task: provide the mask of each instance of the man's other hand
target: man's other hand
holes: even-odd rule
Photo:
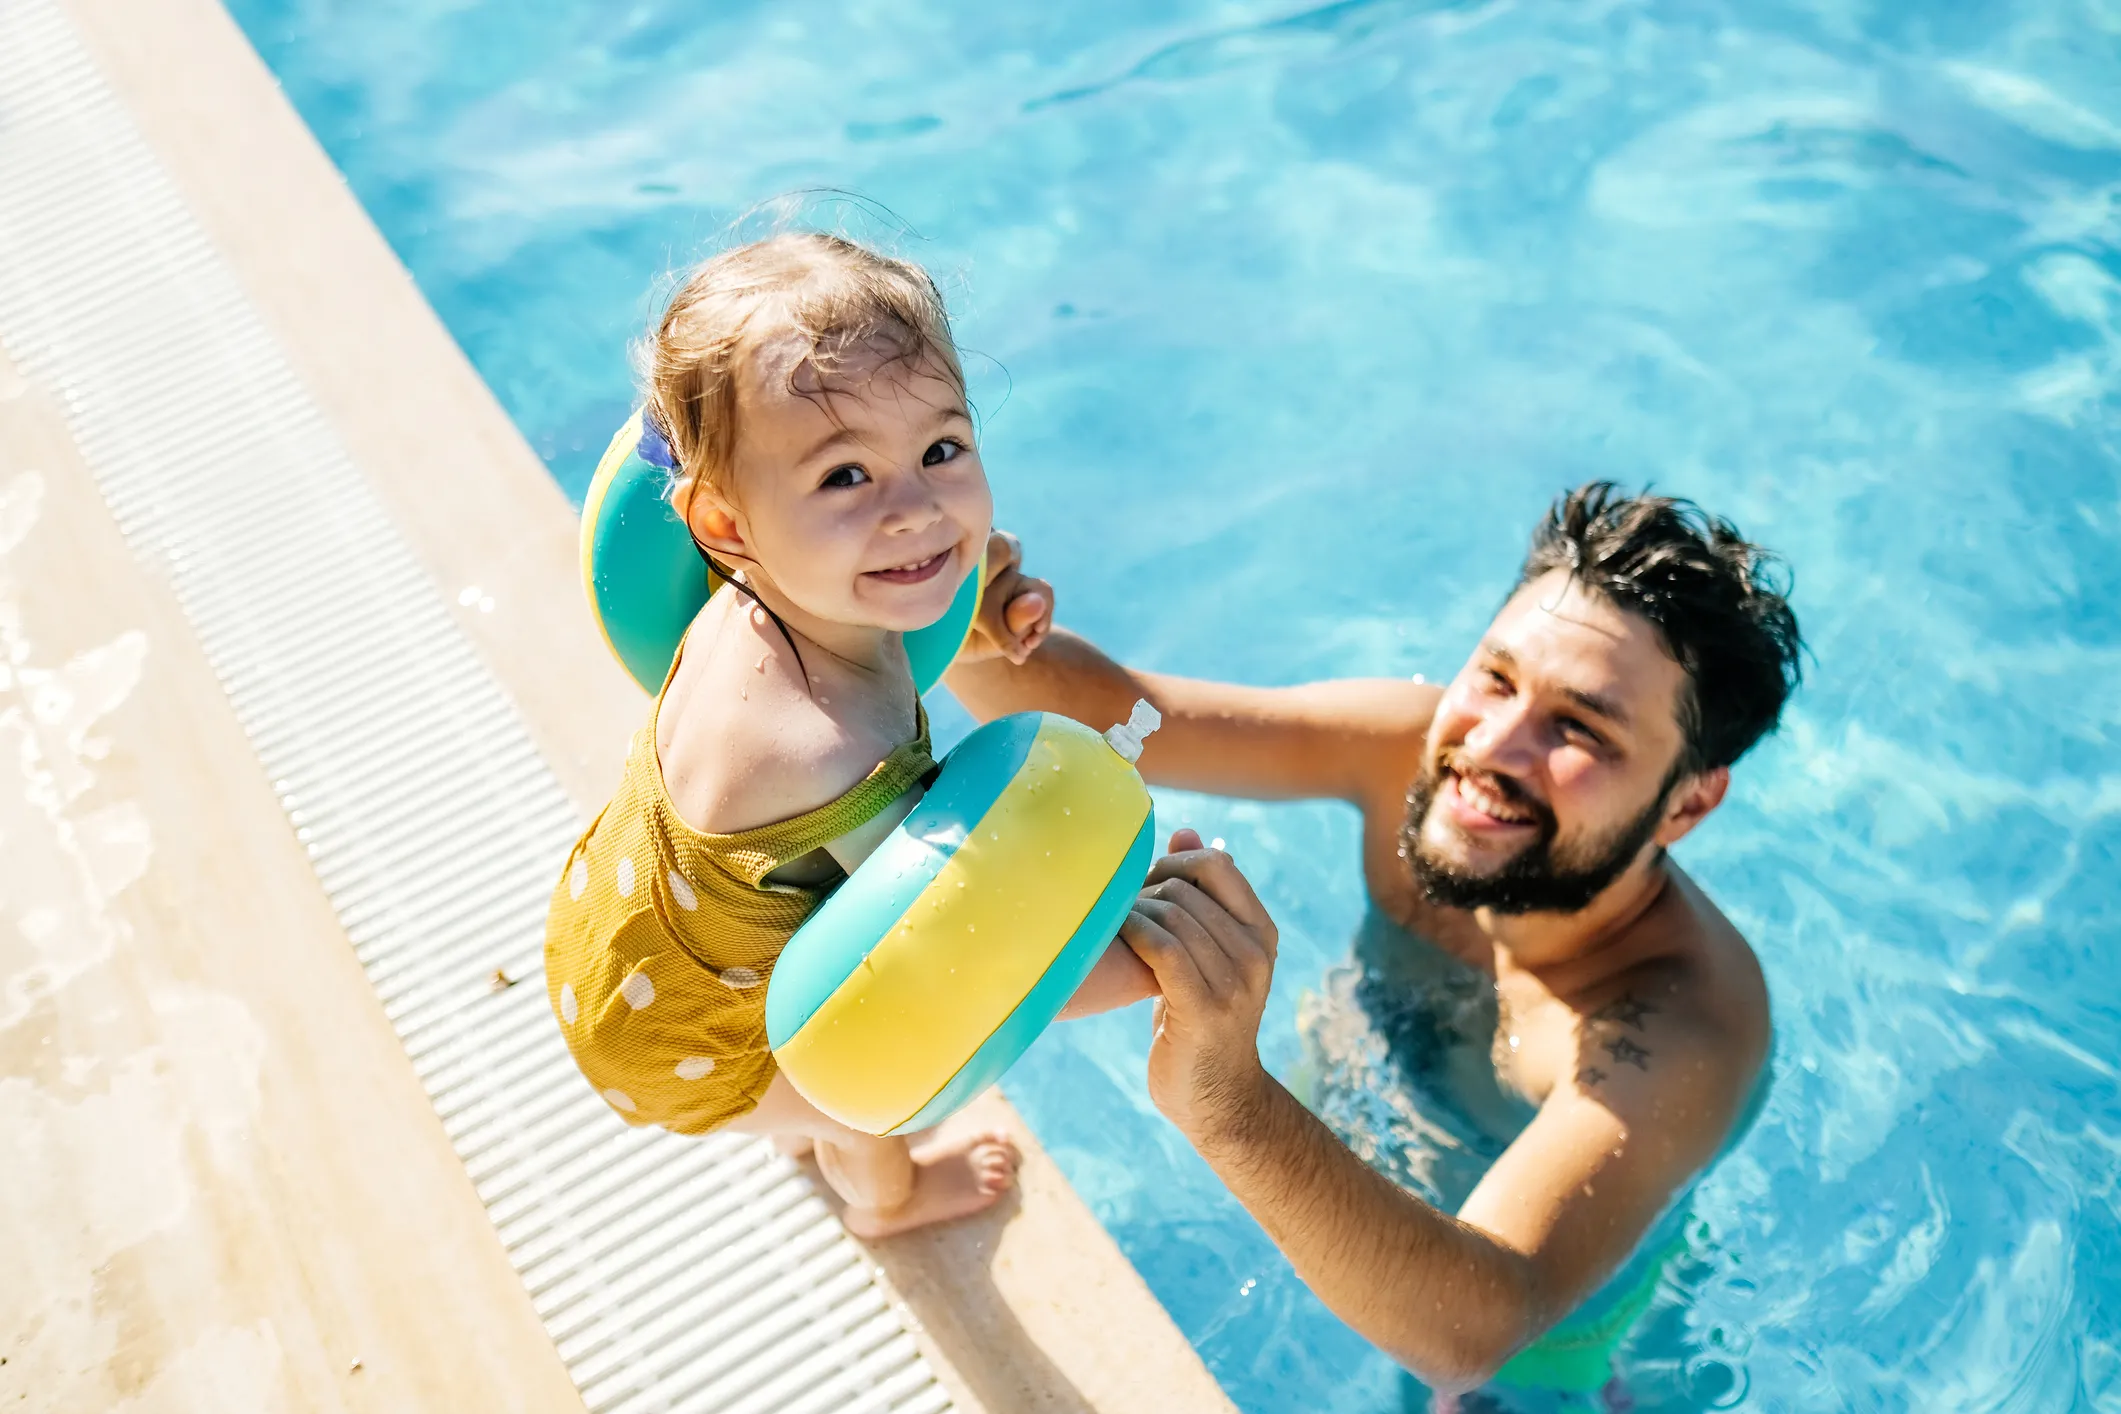
[[[1204,847],[1196,831],[1180,829],[1170,839],[1170,853],[1157,862],[1119,935],[1155,974],[1161,996],[1156,1003],[1148,1080],[1152,1102],[1200,1149],[1242,1132],[1259,1103],[1267,1078],[1258,1058],[1257,1037],[1272,978],[1278,935],[1274,924],[1228,853]]]

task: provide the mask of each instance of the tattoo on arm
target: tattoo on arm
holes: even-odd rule
[[[1604,1042],[1603,1048],[1618,1063],[1630,1064],[1639,1070],[1646,1070],[1650,1052],[1622,1035]]]
[[[1639,1032],[1646,1029],[1642,1017],[1657,1014],[1657,1008],[1636,998],[1631,990],[1593,1014],[1591,1020],[1595,1022],[1609,1022],[1623,1024]]]
[[[1582,1028],[1582,1050],[1589,1051],[1594,1044],[1609,1057],[1613,1065],[1627,1065],[1646,1072],[1653,1053],[1625,1032],[1646,1033],[1645,1016],[1656,1015],[1659,1009],[1628,992],[1591,1015]],[[1609,1078],[1609,1072],[1596,1064],[1584,1063],[1577,1072],[1577,1083],[1584,1088],[1598,1087]]]

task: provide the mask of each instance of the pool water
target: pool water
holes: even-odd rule
[[[889,209],[827,204],[825,218],[893,242],[942,276],[968,349],[1001,516],[1060,587],[1063,618],[1135,664],[1261,682],[1453,671],[1494,609],[1536,514],[1561,487],[1598,475],[1696,496],[1787,556],[1816,662],[1781,734],[1740,767],[1730,803],[1678,852],[1760,948],[1778,1018],[1777,1084],[1752,1134],[1700,1187],[1684,1258],[1626,1356],[1640,1409],[2121,1411],[2121,609],[2121,10],[2110,0],[1522,4],[1162,0],[1049,7],[938,0],[813,5],[235,0],[232,7],[442,316],[564,485],[576,496],[629,399],[625,354],[656,275],[696,255],[754,203],[797,188],[845,188]],[[1044,1142],[1247,1414],[1417,1409],[1415,1386],[1322,1310],[1145,1099],[1140,1009],[1049,1034],[1008,1086]],[[1161,814],[1225,838],[1283,923],[1283,961],[1263,1048],[1281,1073],[1297,1067],[1296,1006],[1347,958],[1362,915],[1352,814],[1337,805],[1236,803],[1163,793]]]

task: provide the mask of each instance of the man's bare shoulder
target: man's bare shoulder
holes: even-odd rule
[[[1677,869],[1664,897],[1637,925],[1645,960],[1574,999],[1579,1018],[1574,1087],[1620,1113],[1661,1117],[1710,1153],[1719,1145],[1750,1097],[1770,1048],[1771,1024],[1765,978],[1750,945],[1701,891]]]
[[[1753,1069],[1765,1058],[1771,1033],[1770,1006],[1764,971],[1751,945],[1708,896],[1676,865],[1667,863],[1672,882],[1662,903],[1672,911],[1671,929],[1687,946],[1676,954],[1681,992],[1688,1005],[1681,1014],[1688,1022],[1699,1025],[1708,1038],[1751,1060]]]

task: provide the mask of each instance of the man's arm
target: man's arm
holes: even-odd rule
[[[1631,1051],[1649,1051],[1660,1063],[1656,1073],[1616,1061],[1618,1074],[1580,1075],[1557,1091],[1453,1219],[1371,1171],[1259,1066],[1256,1034],[1272,969],[1272,924],[1227,856],[1200,850],[1162,860],[1123,935],[1155,973],[1163,998],[1150,1063],[1151,1096],[1264,1228],[1308,1286],[1345,1322],[1433,1386],[1448,1391],[1474,1388],[1574,1306],[1627,1257],[1679,1185],[1713,1154],[1735,1115],[1740,1079],[1725,1050],[1670,1025],[1656,1032],[1629,1030]]]
[[[945,683],[974,716],[985,720],[1013,711],[1054,711],[1102,730],[1126,719],[1135,700],[1145,698],[1160,710],[1164,723],[1146,744],[1140,767],[1151,782],[1219,794],[1266,798],[1368,799],[1384,780],[1396,795],[1414,777],[1439,688],[1395,679],[1350,679],[1286,688],[1259,688],[1140,672],[1125,668],[1078,635],[1056,629],[1021,666],[1000,658],[959,664]]]
[[[1696,1130],[1680,1133],[1652,1126],[1644,1116],[1633,1123],[1576,1093],[1551,1100],[1490,1171],[1455,1219],[1440,1212],[1368,1168],[1278,1084],[1262,1073],[1252,1091],[1235,1091],[1189,1139],[1275,1242],[1307,1285],[1349,1325],[1440,1390],[1459,1391],[1484,1384],[1510,1357],[1570,1312],[1627,1259],[1676,1190],[1714,1153]]]

